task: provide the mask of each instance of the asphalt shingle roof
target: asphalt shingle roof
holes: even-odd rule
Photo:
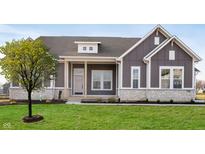
[[[54,54],[56,57],[61,56],[93,56],[112,57],[119,57],[137,42],[141,39],[139,38],[132,38],[112,37],[81,37],[63,36],[41,36],[40,39],[42,39],[45,44],[50,50],[50,52]],[[73,43],[76,41],[86,41],[101,42],[101,44],[99,44],[99,47],[98,54],[87,54],[78,53],[77,50],[77,44]]]

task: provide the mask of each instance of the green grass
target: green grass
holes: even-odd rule
[[[42,105],[33,105],[33,113],[43,115],[45,119],[40,122],[30,124],[26,124],[22,122],[22,117],[27,115],[27,105],[0,106],[0,129],[16,129],[14,130],[29,129],[51,130],[55,129],[59,130],[64,129],[79,130],[90,130],[94,129],[107,130],[126,130],[147,129],[151,130],[152,129],[156,130],[161,129],[183,130],[186,129],[205,129],[205,106],[184,107],[152,106],[97,106],[75,105],[50,105],[52,104],[46,105],[40,104]]]

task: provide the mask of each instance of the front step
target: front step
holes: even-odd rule
[[[80,101],[76,100],[69,100],[64,104],[81,104],[81,99]]]

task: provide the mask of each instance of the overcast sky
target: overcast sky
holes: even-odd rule
[[[136,24],[128,25],[110,25],[106,24],[98,25],[91,25],[85,24],[87,25],[0,25],[0,45],[3,45],[6,41],[10,41],[13,39],[17,39],[29,37],[34,38],[34,39],[40,36],[54,36],[52,35],[59,36],[108,36],[131,37],[142,37],[152,29],[156,25],[134,25]],[[161,25],[172,34],[177,36],[193,50],[200,56],[205,60],[205,25]],[[205,62],[204,60],[195,66],[201,71],[197,78],[205,80]],[[2,76],[0,76],[0,84],[6,82],[5,78]]]

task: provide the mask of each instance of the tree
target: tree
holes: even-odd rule
[[[196,87],[197,91],[202,90],[204,90],[205,86],[205,81],[201,80],[197,80],[196,85]]]
[[[18,83],[27,91],[28,95],[28,117],[32,118],[32,100],[31,95],[33,91],[38,90],[42,88],[42,83],[43,79],[49,79],[50,75],[54,75],[55,73],[55,69],[57,62],[54,56],[49,53],[49,50],[43,43],[40,39],[33,40],[29,38],[28,39],[14,40],[10,42],[6,42],[6,44],[5,45],[0,47],[0,53],[1,53],[6,56],[0,60],[0,65],[2,70],[1,74],[5,75],[6,79],[10,80],[9,81]]]

